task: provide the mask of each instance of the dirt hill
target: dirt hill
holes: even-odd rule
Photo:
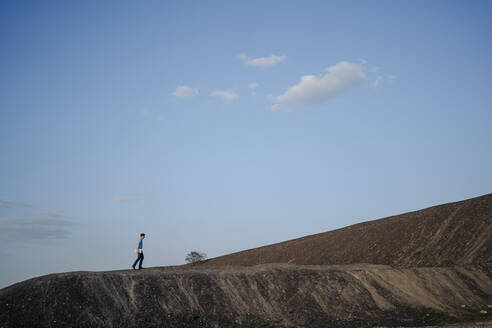
[[[140,271],[78,272],[55,274],[31,279],[0,290],[0,328],[25,327],[294,327],[361,327],[441,324],[450,322],[488,320],[482,327],[492,327],[492,194],[369,222],[212,259],[201,265],[144,269]]]
[[[208,260],[202,265],[221,266],[227,265],[240,266],[248,266],[269,263],[285,263],[309,265],[321,265],[366,263],[390,265],[400,267],[449,266],[492,262],[492,193],[468,200],[440,205],[417,211],[349,226],[341,229],[308,236],[271,245],[226,255]]]
[[[0,327],[204,327],[208,326],[233,327],[273,327],[286,326],[309,327],[355,327],[366,326],[441,324],[449,321],[477,319],[490,320],[490,315],[479,313],[492,307],[492,282],[489,270],[470,267],[398,269],[377,265],[327,266],[301,266],[282,264],[272,264],[252,267],[180,267],[154,268],[141,271],[79,272],[50,275],[29,280],[0,290]]]

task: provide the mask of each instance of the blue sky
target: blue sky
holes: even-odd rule
[[[198,249],[211,257],[333,229],[364,221],[492,192],[492,92],[491,1],[233,1],[148,1],[144,2],[124,1],[2,1],[0,10],[0,251],[3,261],[0,271],[0,287],[45,273],[78,270],[110,270],[130,267],[139,233],[145,231],[145,266],[182,264],[187,252]]]

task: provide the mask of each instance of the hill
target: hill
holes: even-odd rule
[[[195,266],[163,267],[138,271],[128,270],[101,272],[77,272],[53,274],[28,280],[0,290],[0,328],[29,327],[314,327],[356,327],[428,325],[489,320],[479,327],[492,327],[492,194],[360,224],[336,230],[215,258]]]
[[[492,290],[491,271],[470,267],[399,269],[377,265],[327,266],[299,266],[283,264],[271,264],[251,267],[174,267],[146,269],[142,271],[76,272],[50,275],[29,280],[0,290],[0,327],[237,327],[274,327],[285,326],[308,327],[346,327],[438,324],[471,319],[492,319],[489,314],[481,314],[480,311],[490,311]]]
[[[402,267],[448,266],[487,263],[492,262],[492,194],[457,202],[432,207],[417,211],[349,226],[341,229],[308,236],[271,245],[243,251],[207,260],[201,265],[222,266],[226,265],[239,266],[248,266],[269,263],[284,263],[308,265],[325,265],[362,263],[381,264]]]

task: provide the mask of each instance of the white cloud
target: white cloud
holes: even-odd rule
[[[248,84],[248,88],[253,89],[253,90],[259,87],[259,84],[257,82],[253,82]]]
[[[175,97],[180,98],[191,98],[197,96],[199,92],[198,93],[198,89],[190,87],[191,86],[182,85],[184,86],[177,86],[174,91],[173,94]]]
[[[140,197],[130,196],[118,196],[114,199],[118,202],[123,203],[137,201],[141,200],[141,198]]]
[[[381,84],[383,80],[383,78],[380,74],[371,84],[372,87],[376,88],[381,85]]]
[[[300,82],[296,85],[288,87],[284,94],[272,98],[277,103],[272,106],[272,110],[285,110],[294,109],[299,106],[310,104],[318,104],[324,102],[353,87],[362,82],[367,77],[363,71],[363,66],[365,62],[358,64],[345,61],[341,61],[335,65],[327,68],[325,73],[319,76],[311,75],[305,75],[301,77]]]
[[[371,82],[371,87],[376,88],[382,86],[383,82],[392,84],[393,83],[395,82],[397,76],[391,75],[384,77],[380,75],[376,77],[376,79]]]
[[[225,102],[232,102],[238,99],[239,99],[239,95],[232,91],[220,90],[216,90],[218,91],[213,91],[211,94],[211,96],[218,97],[222,98]]]
[[[235,57],[241,60],[242,60],[244,65],[262,67],[269,67],[274,65],[286,59],[285,55],[278,56],[273,54],[268,57],[252,58],[245,54],[241,54]]]

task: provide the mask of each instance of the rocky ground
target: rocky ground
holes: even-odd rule
[[[227,255],[205,261],[203,265],[219,266],[224,265],[244,266],[268,263],[286,263],[308,265],[325,265],[362,263],[383,264],[401,267],[445,266],[492,263],[492,193],[467,200],[436,206],[421,210],[358,224],[339,229]]]
[[[151,268],[140,271],[76,272],[49,275],[25,281],[0,290],[0,328],[25,327],[302,327],[419,327],[423,326],[460,327],[492,327],[492,194],[378,220],[366,222],[345,228],[219,257],[190,266]]]
[[[167,267],[146,269],[141,271],[78,272],[49,275],[29,280],[0,290],[0,327],[242,327],[333,327],[416,326],[489,320],[492,303],[492,281],[487,270],[475,267],[425,268],[400,269],[382,265],[302,266],[283,264],[270,264],[251,267]]]
[[[446,328],[462,328],[460,327],[467,328],[487,328],[492,327],[492,321],[488,321],[486,322],[478,322],[474,323],[460,324],[448,325],[444,326]],[[432,326],[428,328],[437,328],[437,326]],[[439,326],[442,328],[443,326]]]
[[[482,321],[480,322],[471,322],[465,323],[451,324],[447,324],[439,326],[426,326],[426,328],[488,328],[492,327],[492,321]],[[410,328],[418,328],[416,327],[407,327]]]

